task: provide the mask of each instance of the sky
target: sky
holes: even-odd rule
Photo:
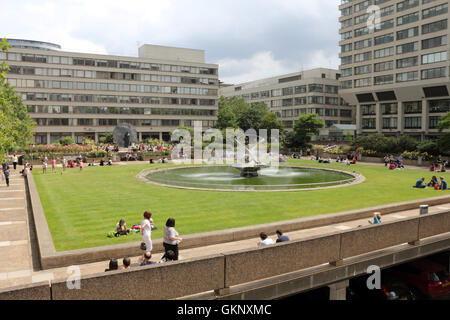
[[[219,79],[226,83],[235,84],[319,67],[338,68],[339,40],[339,0],[119,0],[0,0],[2,15],[0,22],[0,37],[46,41],[59,44],[67,51],[132,56],[138,56],[138,47],[144,44],[151,44],[199,49],[206,50],[206,62],[219,64]]]

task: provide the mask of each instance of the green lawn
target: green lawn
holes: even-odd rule
[[[44,176],[39,168],[34,170],[34,176],[57,252],[62,251],[108,245],[141,240],[139,235],[117,238],[107,238],[106,234],[114,229],[116,224],[121,218],[125,219],[129,227],[141,223],[143,211],[150,210],[159,229],[152,234],[153,239],[161,238],[165,222],[170,217],[176,218],[176,230],[182,235],[233,228],[358,209],[397,202],[449,195],[449,191],[419,190],[412,188],[418,178],[425,176],[428,182],[433,174],[429,172],[413,170],[391,171],[383,167],[360,165],[351,168],[360,172],[368,179],[365,183],[336,189],[280,193],[241,193],[196,191],[165,188],[139,182],[135,178],[140,171],[150,167],[148,164],[110,167],[85,167],[81,173],[78,169],[67,170],[63,175],[48,173]],[[316,162],[292,160],[293,165],[316,165]],[[334,164],[322,166],[343,168],[343,165]],[[450,181],[450,173],[442,174]]]

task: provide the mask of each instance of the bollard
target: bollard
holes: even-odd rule
[[[421,206],[420,207],[420,215],[425,215],[429,213],[429,206],[427,205],[423,205]]]

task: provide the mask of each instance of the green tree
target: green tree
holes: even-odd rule
[[[109,144],[113,144],[114,142],[114,137],[112,132],[109,132],[104,134],[99,138],[99,142],[102,143]]]
[[[416,150],[418,145],[418,141],[411,137],[407,135],[403,135],[399,138],[398,143],[398,150],[399,152],[403,152],[407,151],[411,152]]]
[[[226,98],[222,96],[219,101],[218,122],[217,120],[216,128],[220,129],[231,128],[236,128],[237,126],[236,116],[231,107],[231,106],[229,102]]]
[[[27,113],[27,109],[20,98],[6,80],[6,75],[9,68],[2,62],[0,76],[0,159],[3,159],[10,150],[17,148],[23,148],[28,145],[31,141],[35,124]],[[7,51],[9,48],[5,40],[3,39],[0,45],[2,51]]]
[[[271,112],[264,114],[260,124],[260,129],[266,129],[268,134],[268,139],[270,142],[271,134],[271,130],[279,130],[280,134],[280,139],[281,139],[284,129],[283,131],[283,126],[278,119],[275,113]]]
[[[439,121],[438,127],[440,131],[441,132],[445,130],[450,129],[450,112],[449,112],[444,116],[442,117],[440,123]]]
[[[58,140],[59,144],[63,146],[67,146],[74,145],[75,143],[74,139],[71,137],[64,137]]]
[[[311,146],[310,143],[313,136],[319,133],[320,129],[325,126],[324,122],[321,120],[317,114],[308,114],[306,115],[300,115],[296,123],[295,123],[293,131],[286,134],[285,140],[285,146],[289,148],[306,148]]]

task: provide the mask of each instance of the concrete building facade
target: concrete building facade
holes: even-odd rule
[[[58,45],[35,41],[10,39],[9,43],[12,48],[6,52],[0,52],[0,62],[5,61],[11,69],[6,78],[22,98],[32,119],[37,123],[34,139],[35,144],[52,143],[67,135],[72,137],[80,144],[85,136],[96,141],[105,133],[112,132],[119,123],[129,123],[135,127],[140,141],[149,138],[169,140],[171,131],[181,126],[193,127],[195,121],[202,121],[205,130],[215,125],[217,119],[218,75],[218,65],[205,63],[205,53],[201,50],[145,45],[140,48],[138,57],[131,57],[67,52],[61,51]]]
[[[358,134],[381,133],[387,135],[399,136],[405,134],[421,139],[439,137],[437,125],[443,115],[450,110],[450,99],[448,25],[448,0],[341,0],[340,33],[341,37],[340,94],[349,103],[357,107],[356,121]]]
[[[219,95],[229,98],[234,97],[244,98],[249,103],[265,103],[277,116],[286,129],[292,129],[297,118],[302,114],[314,113],[318,114],[325,123],[327,128],[335,124],[353,124],[355,115],[354,107],[349,106],[344,100],[340,98],[338,87],[339,71],[330,69],[319,68],[311,70],[289,74],[281,76],[254,81],[236,85],[220,87]]]

